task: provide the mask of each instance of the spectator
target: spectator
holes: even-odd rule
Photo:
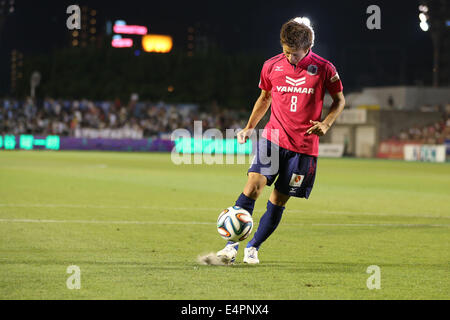
[[[80,100],[58,100],[47,96],[39,107],[30,97],[23,101],[17,101],[13,99],[0,99],[0,134],[24,134],[47,135],[52,134],[74,136],[78,129],[121,129],[125,128],[143,131],[145,137],[156,136],[163,133],[170,133],[176,129],[183,128],[193,133],[193,121],[203,120],[203,129],[216,128],[222,131],[225,136],[225,129],[238,129],[243,126],[248,114],[231,110],[224,110],[215,103],[210,112],[198,112],[196,108],[181,108],[174,105],[168,105],[161,102],[157,104],[140,102],[134,100],[125,105],[120,100],[96,102],[84,99]]]

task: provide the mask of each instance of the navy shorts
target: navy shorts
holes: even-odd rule
[[[256,153],[248,172],[255,172],[264,175],[267,179],[267,185],[271,186],[276,178],[275,188],[280,192],[286,195],[302,198],[308,198],[310,194],[314,184],[317,162],[317,157],[294,152],[283,148],[262,137],[258,144]],[[276,162],[276,155],[272,156],[274,152],[279,152],[279,160]]]

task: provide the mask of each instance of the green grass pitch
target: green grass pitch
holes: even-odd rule
[[[244,186],[248,164],[238,165],[173,165],[168,154],[91,152],[50,152],[2,151],[0,155],[0,299],[327,299],[450,299],[450,164],[410,163],[399,161],[351,159],[319,159],[315,186],[309,200],[291,198],[279,227],[260,250],[261,265],[251,266],[242,263],[243,249],[238,254],[238,262],[233,266],[203,266],[196,262],[197,255],[221,249],[225,243],[216,231],[215,221],[222,209],[232,205]],[[81,290],[69,290],[66,285],[69,265],[79,266],[81,273]],[[370,275],[366,271],[370,265],[379,265],[381,272],[381,289],[368,290],[366,283]],[[256,224],[264,211],[271,189],[267,186],[255,207],[254,217]]]

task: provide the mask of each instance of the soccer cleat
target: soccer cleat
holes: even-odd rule
[[[258,254],[258,250],[254,247],[248,247],[250,248],[245,248],[244,253],[244,257],[243,261],[244,263],[253,264],[259,264]]]
[[[236,244],[230,244],[225,246],[225,248],[217,252],[217,257],[225,264],[232,264],[236,261],[235,260],[237,254],[236,245],[238,245],[238,243],[234,243]]]

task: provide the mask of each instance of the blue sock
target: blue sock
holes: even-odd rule
[[[253,213],[255,202],[256,201],[248,197],[243,193],[241,193],[237,200],[236,199],[235,205],[245,209],[246,210],[252,215]],[[232,244],[237,244],[235,245],[236,251],[238,248],[238,243],[233,242],[228,240],[227,245]]]
[[[278,225],[281,220],[283,211],[284,211],[285,207],[277,206],[268,201],[267,206],[267,210],[261,218],[259,224],[258,228],[251,241],[248,241],[247,248],[252,247],[259,249],[260,245],[274,232]]]
[[[242,192],[237,200],[236,199],[235,205],[243,208],[246,210],[252,215],[253,213],[255,202],[256,201],[248,197],[243,193]]]

